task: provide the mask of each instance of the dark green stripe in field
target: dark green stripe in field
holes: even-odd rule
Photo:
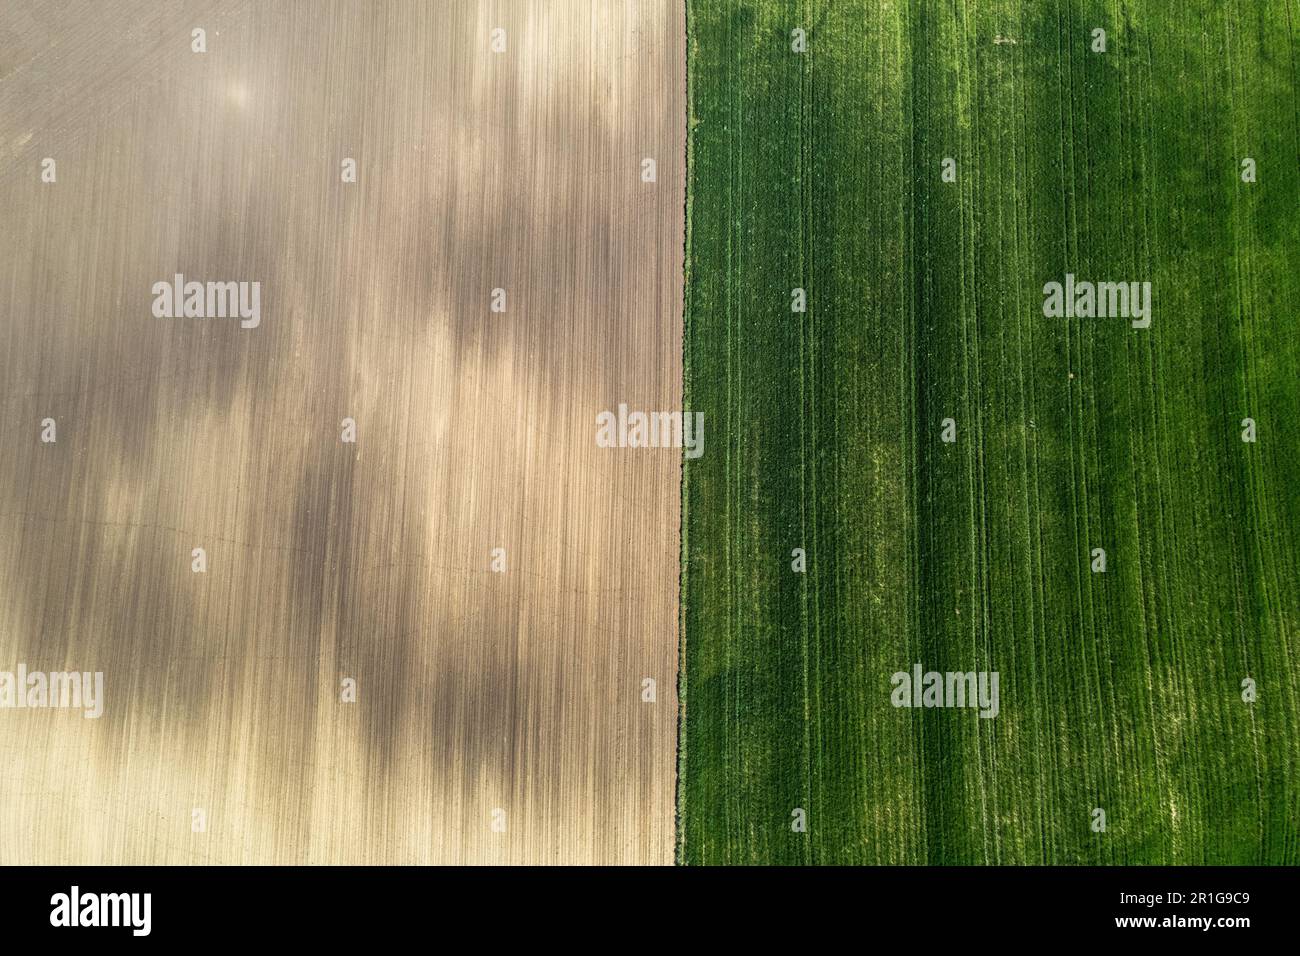
[[[690,0],[691,102],[686,369],[687,406],[706,415],[705,455],[685,466],[680,860],[690,863],[1300,863],[1300,711],[1300,386],[1298,3],[1260,2],[756,2]],[[998,671],[1000,713],[988,720],[967,709],[894,709],[890,676],[917,663],[936,671]],[[1042,286],[1070,272],[1082,280],[1152,282],[1152,326],[1134,330],[1126,318],[1044,318]],[[791,289],[807,289],[807,313],[791,313]],[[1106,549],[1106,573],[1090,571],[1092,548]],[[1255,159],[1259,181],[1242,183],[1242,158]],[[807,549],[807,573],[792,572],[792,549]],[[807,53],[791,51],[792,29],[807,30]],[[957,182],[941,181],[943,158],[957,160]],[[940,442],[943,419],[956,420],[957,442]],[[1245,417],[1257,421],[1258,442],[1240,440]],[[1106,29],[1106,52],[1091,52],[1093,28]],[[1242,701],[1245,677],[1258,682],[1258,701]],[[807,832],[792,830],[794,808],[807,811]],[[1093,832],[1093,808],[1105,809],[1106,832]]]

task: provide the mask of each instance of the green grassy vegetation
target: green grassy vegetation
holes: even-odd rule
[[[688,0],[690,101],[686,363],[686,407],[706,413],[706,455],[686,464],[684,481],[682,714],[678,855],[682,863],[1300,863],[1300,812],[1300,173],[1300,5],[1196,0],[914,2]],[[1125,318],[1045,318],[1043,285],[1069,274],[1088,280],[1152,282],[1152,326],[1135,330]],[[920,662],[927,670],[999,672],[1000,713],[891,707],[891,675]],[[791,312],[791,289],[807,289],[807,312]],[[791,29],[807,30],[807,53],[791,51]],[[1241,181],[1242,158],[1256,160],[1257,182]],[[807,549],[807,572],[792,571],[792,549]],[[956,443],[940,441],[943,418],[956,420]],[[1106,549],[1106,573],[1091,571],[1092,549]],[[941,180],[943,158],[956,159],[957,182]],[[1091,51],[1093,28],[1106,29],[1106,52]],[[1245,417],[1257,421],[1258,441],[1241,441]],[[807,811],[807,832],[793,832],[792,809]],[[1257,682],[1258,700],[1242,701],[1245,677]],[[1092,830],[1096,807],[1106,810],[1106,832]]]

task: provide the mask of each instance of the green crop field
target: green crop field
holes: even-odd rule
[[[689,0],[689,144],[685,403],[706,416],[705,455],[685,463],[678,860],[685,863],[1300,863],[1300,143],[1300,3],[1274,2],[999,0],[900,3]],[[893,674],[923,671],[998,673],[997,716],[968,707],[895,707]],[[1125,316],[1045,316],[1045,283],[1150,282],[1149,328]]]

